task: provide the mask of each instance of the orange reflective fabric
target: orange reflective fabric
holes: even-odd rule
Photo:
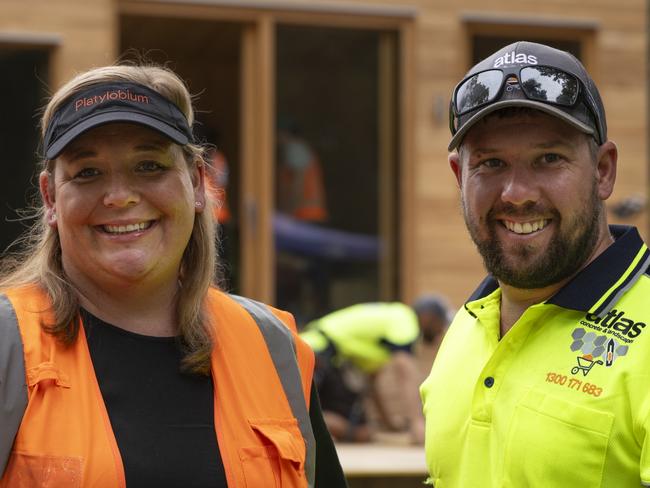
[[[25,363],[28,385],[28,405],[14,444],[14,448],[4,475],[0,481],[0,488],[65,487],[124,488],[125,484],[123,465],[96,379],[82,327],[76,343],[67,349],[40,328],[41,319],[48,319],[49,300],[34,286],[6,292],[16,312],[25,351]],[[307,483],[303,467],[305,459],[305,444],[260,331],[250,315],[225,294],[212,289],[209,297],[210,311],[214,321],[215,346],[212,357],[212,367],[215,386],[215,423],[219,445],[229,487],[306,487]],[[292,315],[271,309],[293,332],[305,399],[308,404],[314,361],[312,350],[296,336]]]
[[[222,293],[214,293],[213,298],[214,316],[220,321],[215,325],[215,352],[212,358],[212,368],[215,387],[215,421],[221,454],[225,468],[229,487],[245,487],[250,488],[265,487],[307,487],[304,469],[306,447],[297,422],[294,417],[262,335],[251,316],[239,305]],[[314,361],[313,351],[295,334],[295,325],[291,315],[271,308],[274,314],[290,327],[293,333],[302,382],[303,391],[308,406]]]
[[[28,390],[28,405],[14,443],[14,447],[4,475],[0,481],[0,488],[26,488],[125,487],[125,478],[120,456],[96,379],[83,330],[76,342],[69,348],[62,347],[54,337],[41,331],[41,319],[48,320],[49,299],[33,285],[5,293],[15,309],[23,342]]]

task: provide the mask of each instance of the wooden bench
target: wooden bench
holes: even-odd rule
[[[423,488],[423,482],[428,476],[425,461],[424,447],[418,446],[371,443],[367,444],[354,444],[338,443],[336,447],[342,467],[348,480],[349,488],[409,488],[414,487]]]

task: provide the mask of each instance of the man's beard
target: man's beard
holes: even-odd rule
[[[478,225],[474,216],[469,213],[463,201],[463,208],[466,225],[475,244],[482,257],[487,271],[501,283],[520,289],[534,289],[543,288],[562,281],[572,276],[583,267],[595,248],[599,237],[599,222],[602,211],[602,203],[598,197],[596,186],[594,182],[589,201],[570,222],[562,227],[561,216],[556,209],[551,210],[553,223],[557,230],[547,249],[541,251],[535,247],[524,244],[518,246],[510,253],[515,255],[523,265],[509,264],[496,233],[496,226],[503,225],[493,217],[498,212],[501,217],[508,216],[547,215],[549,211],[537,207],[533,202],[518,208],[511,204],[505,204],[498,208],[492,208],[485,217],[488,236],[484,238],[480,235]],[[538,252],[538,257],[528,263],[529,256]]]

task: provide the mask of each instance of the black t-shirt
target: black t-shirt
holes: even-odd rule
[[[227,485],[214,425],[213,383],[211,377],[185,374],[180,371],[182,352],[176,339],[145,336],[133,333],[103,322],[86,311],[82,311],[83,323],[95,372],[122,459],[128,488],[150,487],[163,488],[223,488]],[[312,387],[310,416],[316,441],[316,487],[345,487],[346,483],[333,443],[322,418],[316,388]]]

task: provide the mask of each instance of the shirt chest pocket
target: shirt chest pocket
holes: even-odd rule
[[[549,487],[570,486],[599,487],[601,482],[606,453],[614,418],[612,414],[600,411],[551,396],[536,390],[531,390],[516,407],[508,438],[505,461],[504,487],[514,487],[545,488]]]

